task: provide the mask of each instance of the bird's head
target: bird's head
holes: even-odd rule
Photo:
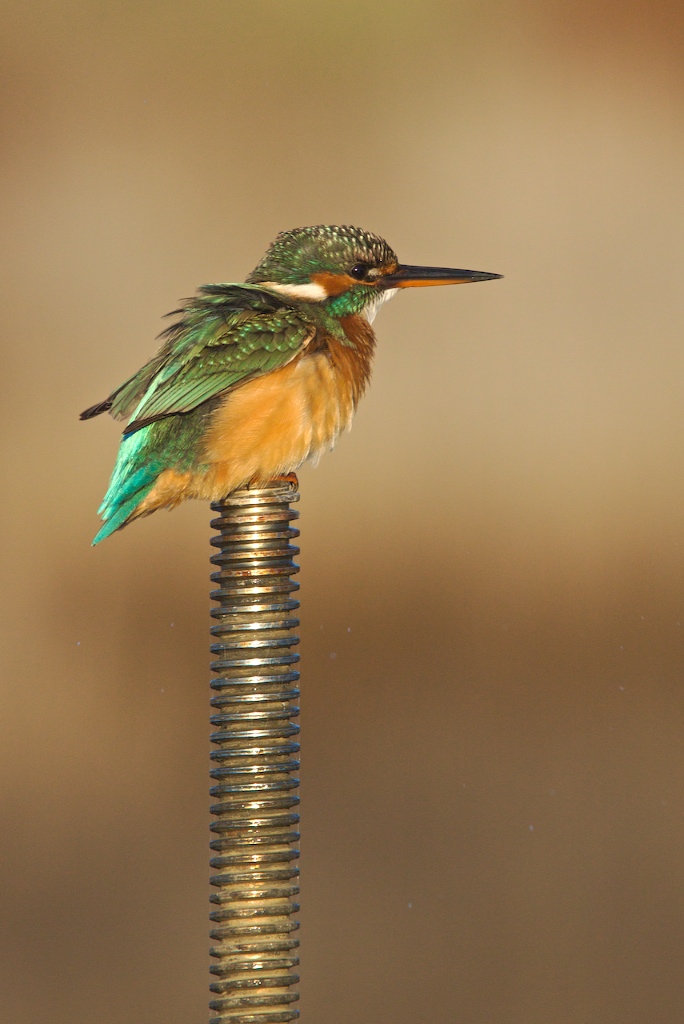
[[[463,283],[498,278],[497,274],[442,268],[401,265],[390,246],[379,236],[355,227],[319,225],[290,230],[279,234],[255,269],[247,279],[248,283],[258,284],[300,301],[325,303],[329,314],[338,317],[362,313],[371,321],[379,305],[395,294],[397,288]]]

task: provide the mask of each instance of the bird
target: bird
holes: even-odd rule
[[[80,413],[83,421],[108,411],[116,420],[126,420],[115,466],[99,512],[103,523],[92,543],[96,544],[134,520],[192,498],[215,501],[242,487],[259,485],[291,475],[308,459],[315,463],[350,425],[357,406],[369,383],[376,341],[372,324],[379,307],[403,288],[475,282],[501,278],[501,274],[401,264],[391,247],[380,236],[353,226],[316,225],[280,232],[244,283],[206,284],[168,316],[174,320],[160,335],[161,349],[104,400]]]

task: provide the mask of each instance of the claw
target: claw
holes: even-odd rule
[[[268,481],[265,481],[258,477],[254,477],[245,485],[246,489],[259,488],[266,486],[277,484],[285,484],[296,490],[299,486],[297,474],[293,472],[280,475]]]

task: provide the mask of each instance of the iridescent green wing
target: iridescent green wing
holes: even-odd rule
[[[235,285],[206,286],[178,312],[181,317],[164,333],[165,341],[159,353],[103,403],[86,412],[91,415],[108,408],[114,416],[133,415],[125,433],[129,434],[154,421],[170,415],[188,412],[207,401],[253,379],[285,365],[308,345],[316,333],[315,323],[279,297],[253,286]]]

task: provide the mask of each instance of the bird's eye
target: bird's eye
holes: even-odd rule
[[[351,276],[358,280],[363,280],[368,276],[369,266],[363,263],[358,263],[352,267],[350,271],[350,276]]]

